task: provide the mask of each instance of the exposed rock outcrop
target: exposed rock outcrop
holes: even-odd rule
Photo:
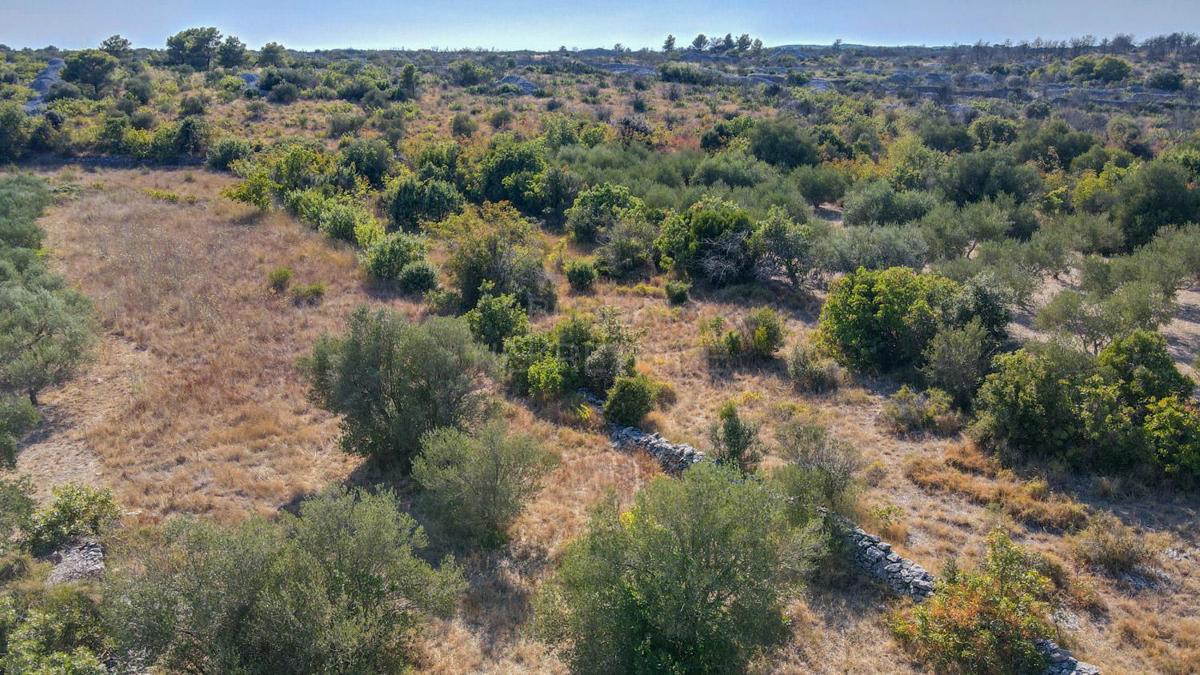
[[[47,578],[48,583],[55,584],[86,579],[92,579],[100,577],[105,569],[104,550],[100,543],[93,540],[82,540],[65,547],[50,555],[50,560],[56,564]]]

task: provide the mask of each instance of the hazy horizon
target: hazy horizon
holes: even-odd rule
[[[967,0],[919,0],[905,4],[886,0],[861,0],[852,8],[827,0],[724,3],[707,0],[686,3],[669,0],[649,6],[630,0],[613,0],[581,6],[561,0],[473,0],[412,6],[392,5],[373,0],[349,6],[333,6],[313,0],[268,0],[251,5],[225,0],[214,0],[199,6],[172,1],[137,0],[114,4],[67,0],[52,5],[41,0],[6,0],[0,8],[0,42],[14,48],[55,46],[66,49],[89,47],[117,32],[139,47],[163,48],[167,36],[189,26],[214,26],[256,48],[272,40],[294,49],[483,49],[548,51],[561,47],[587,49],[622,44],[633,49],[659,48],[668,32],[684,47],[698,32],[713,35],[749,33],[769,46],[793,44],[830,44],[835,40],[881,46],[931,46],[1045,39],[1059,40],[1089,34],[1101,38],[1129,32],[1137,38],[1200,29],[1200,3],[1177,0],[1148,0],[1138,3],[1116,0],[1012,0],[1003,6]]]

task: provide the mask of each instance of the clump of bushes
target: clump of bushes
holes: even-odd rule
[[[920,392],[904,384],[883,406],[880,415],[881,422],[891,433],[899,435],[911,435],[929,433],[941,436],[951,435],[958,432],[962,427],[961,416],[951,408],[951,396],[938,389],[930,389]]]
[[[475,338],[494,352],[501,352],[506,341],[510,338],[528,333],[529,329],[528,314],[512,294],[492,295],[490,284],[474,308],[468,312],[464,316]]]
[[[621,376],[633,375],[636,351],[636,341],[633,335],[618,322],[612,310],[604,310],[597,316],[571,313],[550,331],[517,335],[504,341],[504,363],[510,386],[520,395],[532,394],[544,399],[551,399],[564,392],[584,388],[598,395],[607,394]]]
[[[544,639],[561,646],[567,662],[582,672],[741,672],[753,658],[787,639],[789,633],[782,610],[796,579],[795,571],[806,569],[820,554],[822,541],[811,521],[790,519],[786,498],[760,481],[746,480],[734,469],[705,462],[688,469],[680,479],[658,477],[636,494],[634,506],[623,513],[614,498],[597,508],[585,534],[567,548],[556,574],[544,586],[536,600],[537,628]],[[696,602],[698,598],[721,598],[721,602]]]
[[[53,551],[76,538],[99,535],[119,519],[121,512],[110,491],[72,484],[53,489],[51,504],[45,509],[34,513],[28,527],[28,542],[31,550],[38,555]]]
[[[996,357],[993,371],[985,380],[976,399],[977,418],[973,429],[977,439],[986,447],[1010,459],[1058,459],[1073,464],[1108,470],[1133,471],[1147,477],[1156,474],[1188,486],[1200,476],[1199,448],[1200,411],[1187,402],[1195,385],[1177,370],[1166,349],[1166,341],[1155,332],[1137,331],[1108,345],[1097,358],[1061,345],[1033,345]]]
[[[1029,557],[998,528],[989,535],[987,554],[977,569],[961,570],[952,565],[943,570],[936,593],[925,602],[897,613],[891,619],[892,630],[910,651],[939,671],[1041,673],[1047,664],[1045,656],[1037,650],[1033,640],[1049,638],[1054,634],[1047,599],[1051,589],[1050,580],[1031,568]]]
[[[760,360],[771,359],[782,346],[787,331],[782,318],[772,308],[762,307],[749,312],[736,327],[726,328],[727,322],[723,317],[717,316],[702,322],[700,329],[701,345],[710,361],[718,363],[731,363],[746,360]]]
[[[822,393],[837,390],[845,376],[835,360],[821,354],[819,349],[807,340],[797,342],[787,357],[788,373],[795,387],[801,391],[811,393]]]
[[[567,263],[565,267],[565,274],[573,290],[579,293],[585,293],[591,290],[593,287],[598,275],[594,264],[590,260],[577,259]]]
[[[401,232],[393,232],[377,240],[361,254],[361,262],[365,271],[373,278],[387,282],[393,282],[403,290],[410,292],[422,292],[437,286],[437,270],[426,260],[427,246],[422,237]]]
[[[1089,520],[1087,527],[1071,538],[1074,554],[1083,563],[1097,567],[1114,576],[1153,567],[1164,547],[1160,537],[1154,534],[1141,534],[1110,513],[1093,515]]]
[[[436,567],[421,557],[428,538],[413,518],[398,508],[396,495],[388,489],[374,493],[336,488],[302,501],[296,514],[268,521],[253,517],[231,528],[195,519],[174,519],[156,535],[134,543],[132,563],[111,571],[105,609],[117,631],[113,646],[120,661],[148,663],[171,673],[204,670],[248,673],[327,672],[344,668],[364,672],[401,672],[410,665],[412,638],[430,618],[449,616],[465,585],[461,570],[449,557]]]

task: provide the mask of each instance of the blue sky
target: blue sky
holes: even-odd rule
[[[617,41],[631,47],[660,46],[664,35],[674,33],[683,44],[699,33],[716,34],[748,32],[770,45],[797,43],[830,43],[835,39],[868,44],[945,44],[1030,39],[1038,36],[1057,39],[1090,33],[1102,37],[1125,31],[1141,37],[1177,31],[1200,31],[1200,0],[767,0],[756,2],[697,0],[598,0],[594,2],[568,2],[561,0],[465,0],[460,2],[364,0],[348,4],[313,0],[141,0],[100,2],[79,0],[0,0],[0,43],[15,47],[56,45],[65,48],[91,47],[107,36],[119,32],[139,46],[161,47],[167,35],[191,25],[213,25],[255,47],[272,40],[300,49],[347,47],[373,48],[482,47],[502,49],[612,46]]]

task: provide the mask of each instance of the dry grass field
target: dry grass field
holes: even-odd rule
[[[229,178],[198,170],[86,170],[69,166],[43,172],[52,183],[76,188],[42,219],[52,265],[92,299],[105,330],[94,361],[68,385],[45,394],[47,422],[22,447],[17,470],[31,475],[42,494],[58,482],[79,481],[111,486],[133,526],[187,513],[233,521],[255,512],[268,514],[334,481],[368,483],[383,479],[337,446],[337,420],[310,404],[296,362],[324,331],[338,331],[353,308],[365,302],[420,317],[420,304],[376,290],[359,275],[353,252],[280,213],[261,216],[218,195]],[[717,313],[733,319],[757,304],[770,304],[787,315],[792,342],[814,327],[820,300],[760,287],[699,295],[679,309],[661,298],[661,279],[636,288],[600,283],[594,295],[573,296],[559,278],[563,309],[611,307],[640,335],[640,366],[672,386],[674,403],[650,416],[652,424],[667,437],[705,447],[708,427],[722,401],[734,398],[770,441],[776,425],[795,416],[821,423],[862,450],[867,461],[859,515],[865,526],[883,533],[900,551],[935,572],[948,560],[976,556],[989,529],[999,524],[1060,567],[1067,610],[1058,617],[1062,642],[1109,673],[1200,672],[1200,500],[1171,493],[1150,493],[1108,478],[1082,482],[1065,474],[1043,483],[997,468],[965,446],[965,439],[897,439],[876,422],[892,383],[860,379],[828,396],[804,396],[792,390],[782,364],[730,371],[709,370],[698,345],[698,320]],[[530,597],[564,543],[581,531],[591,505],[610,489],[627,498],[660,471],[649,459],[613,451],[599,430],[561,424],[553,413],[513,404],[504,411],[515,425],[536,434],[562,461],[515,526],[508,550],[466,560],[470,590],[456,619],[436,624],[420,643],[419,669],[430,672],[565,672],[565,668],[527,630]],[[761,672],[834,673],[918,672],[892,638],[884,620],[893,601],[865,587],[811,587],[788,609],[796,637],[754,670]],[[1158,580],[1112,579],[1082,568],[1059,527],[1084,509],[1111,510],[1127,523],[1169,539]],[[265,275],[280,265],[295,270],[295,283],[324,282],[327,292],[318,304],[298,304],[269,290]],[[1197,354],[1193,320],[1200,312],[1200,295],[1185,292],[1180,318],[1166,330],[1179,361],[1189,363]]]

